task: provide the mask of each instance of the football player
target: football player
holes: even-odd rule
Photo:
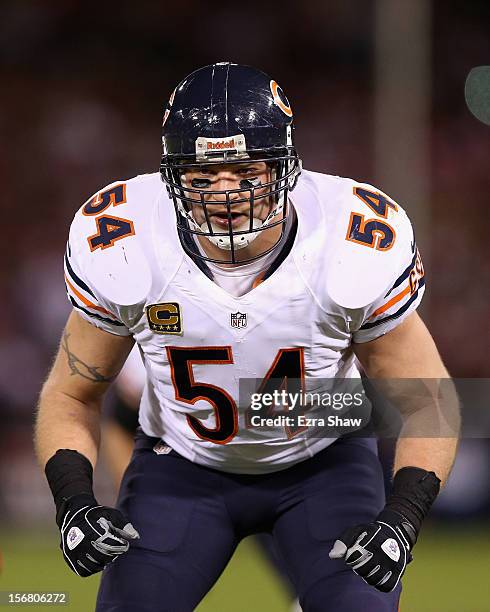
[[[173,91],[163,118],[163,153],[160,172],[114,182],[91,197],[74,216],[65,256],[67,293],[74,308],[62,336],[59,353],[41,394],[36,433],[37,452],[53,494],[64,557],[71,569],[82,577],[104,570],[97,602],[97,611],[192,611],[215,583],[242,538],[252,533],[271,533],[291,576],[304,610],[394,612],[398,607],[401,579],[424,520],[450,470],[456,450],[456,436],[433,436],[424,428],[441,406],[441,394],[400,393],[395,383],[387,385],[398,411],[409,416],[411,435],[400,436],[396,453],[392,494],[385,501],[382,474],[373,438],[340,435],[319,425],[299,426],[299,421],[263,427],[251,425],[250,396],[239,392],[250,378],[262,380],[258,390],[310,390],[327,379],[357,378],[356,356],[371,379],[444,379],[448,376],[430,334],[415,311],[424,293],[424,273],[408,217],[400,206],[375,187],[348,179],[303,170],[294,145],[291,105],[278,83],[259,70],[231,63],[218,63],[192,72]],[[99,505],[92,491],[92,473],[97,459],[101,399],[136,341],[148,372],[139,415],[141,430],[121,488],[116,509]]]

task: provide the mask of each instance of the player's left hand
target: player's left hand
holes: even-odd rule
[[[353,527],[346,530],[335,542],[329,554],[331,559],[343,559],[348,566],[368,583],[383,592],[389,592],[394,590],[405,570],[407,564],[412,560],[411,551],[416,539],[416,534],[413,526],[402,516],[396,512],[386,509],[380,513],[374,522]]]

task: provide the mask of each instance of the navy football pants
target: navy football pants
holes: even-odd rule
[[[173,451],[166,455],[157,455],[152,449],[157,440],[139,433],[132,460],[123,479],[118,505],[139,532],[141,539],[132,544],[129,551],[107,567],[103,574],[97,602],[97,612],[191,612],[216,582],[241,539],[254,533],[271,532],[297,591],[304,612],[397,612],[400,590],[387,594],[378,592],[347,568],[341,560],[329,560],[328,553],[334,541],[346,527],[373,520],[384,504],[384,492],[382,470],[376,454],[374,440],[342,439],[310,459],[284,471],[258,476],[228,474],[194,464]]]

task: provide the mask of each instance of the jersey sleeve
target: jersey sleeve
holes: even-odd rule
[[[75,257],[73,257],[70,242],[68,242],[64,258],[64,265],[65,283],[67,292],[67,296],[74,309],[87,321],[103,330],[116,335],[129,336],[130,332],[123,322],[119,319],[115,313],[104,306],[102,299],[95,292],[94,288],[89,285],[82,272]]]
[[[390,288],[376,300],[363,310],[358,319],[357,329],[353,331],[353,342],[358,343],[370,341],[394,329],[413,312],[417,309],[422,299],[425,289],[425,276],[422,261],[417,248],[414,244],[412,258],[407,266],[403,269]]]
[[[64,258],[64,276],[68,299],[80,316],[97,327],[113,334],[124,336],[132,335],[121,318],[119,309],[117,305],[109,302],[89,278],[86,270],[90,267],[92,255],[88,247],[87,238],[91,232],[90,219],[82,215],[80,209],[75,216],[71,226]]]
[[[80,315],[94,325],[110,333],[125,336],[131,335],[145,313],[146,300],[151,289],[155,271],[153,252],[152,229],[153,212],[163,189],[159,173],[152,173],[114,182],[92,196],[76,213],[71,225],[65,259],[65,276],[68,299]]]
[[[333,256],[331,257],[326,271],[328,292],[334,303],[342,308],[347,328],[354,343],[367,342],[385,334],[397,326],[419,306],[425,287],[425,277],[421,258],[416,245],[412,225],[404,209],[386,194],[370,184],[344,181],[341,185],[342,191],[336,203],[337,214],[335,230],[331,234]]]

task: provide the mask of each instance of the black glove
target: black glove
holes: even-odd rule
[[[62,448],[46,464],[45,472],[54,498],[57,511],[56,520],[61,532],[60,548],[69,567],[80,576],[86,577],[103,570],[108,563],[114,561],[128,550],[130,541],[139,538],[139,534],[123,514],[117,509],[99,505],[92,492],[93,469],[88,459],[76,451]]]
[[[347,529],[335,542],[329,554],[331,559],[341,559],[368,583],[383,592],[389,592],[395,589],[408,564],[412,559],[411,551],[416,542],[422,521],[439,492],[440,481],[433,472],[427,472],[418,468],[407,467],[398,471],[394,479],[393,493],[389,498],[384,509],[372,523],[360,525]]]
[[[335,543],[329,554],[330,558],[335,559],[343,558],[348,566],[369,584],[384,592],[390,592],[396,587],[405,570],[407,563],[412,559],[410,551],[412,547],[403,529],[403,520],[401,516],[385,509],[374,522],[347,529]]]
[[[129,549],[129,541],[139,538],[139,534],[118,509],[98,505],[93,496],[83,494],[71,498],[65,502],[64,512],[61,516],[62,521],[60,526],[61,538],[60,548],[69,567],[80,576],[86,577],[103,570],[108,563],[114,561]]]

